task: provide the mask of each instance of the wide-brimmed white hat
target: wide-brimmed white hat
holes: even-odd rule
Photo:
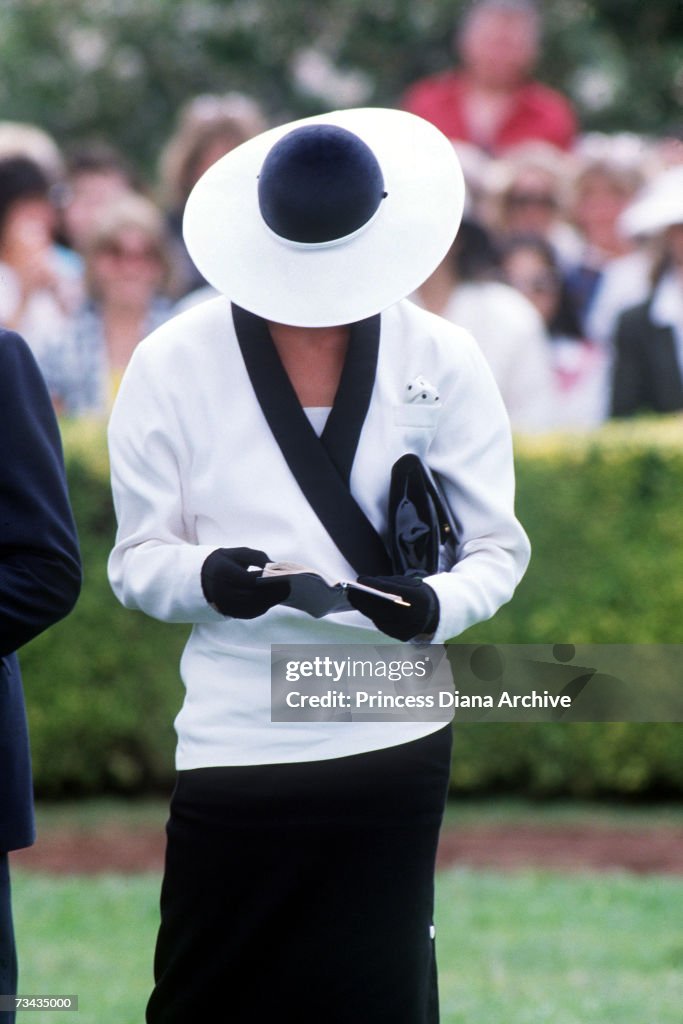
[[[453,242],[462,214],[465,190],[461,169],[451,143],[438,129],[415,115],[394,109],[366,108],[333,112],[292,122],[265,132],[237,147],[209,168],[195,186],[186,204],[183,231],[189,254],[208,282],[238,305],[266,319],[296,326],[328,326],[355,322],[379,312],[414,291],[440,263]]]
[[[619,228],[627,236],[651,235],[659,233],[676,224],[683,224],[683,164],[664,170],[648,183],[629,206],[621,214],[619,220]]]

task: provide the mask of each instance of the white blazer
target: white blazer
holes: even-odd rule
[[[418,738],[442,726],[440,722],[359,722],[270,723],[270,644],[395,643],[356,610],[318,618],[278,605],[259,618],[246,620],[224,618],[206,603],[199,578],[204,559],[218,547],[251,547],[265,551],[271,559],[311,564],[334,578],[354,578],[363,570],[347,561],[304,496],[267,422],[246,368],[227,299],[220,296],[192,308],[163,325],[137,347],[123,380],[109,426],[112,485],[119,530],[109,562],[110,584],[123,604],[165,621],[194,625],[180,664],[187,697],[177,719],[177,768],[316,760],[381,748]],[[475,341],[463,330],[404,301],[382,313],[374,383],[365,381],[369,399],[350,473],[350,491],[378,533],[386,536],[389,480],[392,464],[406,452],[418,453],[439,476],[460,528],[458,559],[451,571],[427,578],[440,600],[441,616],[434,642],[440,643],[495,613],[511,596],[529,561],[529,542],[514,513],[514,476],[509,422],[491,372]],[[426,403],[411,402],[417,377],[430,397]]]

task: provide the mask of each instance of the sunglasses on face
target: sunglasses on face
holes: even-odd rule
[[[159,251],[151,246],[138,248],[124,245],[117,242],[111,242],[100,247],[100,252],[118,261],[129,262],[159,262],[161,258]]]
[[[553,195],[540,193],[524,192],[511,192],[506,196],[505,203],[509,208],[520,209],[537,207],[549,210],[556,209],[558,205],[557,200]]]

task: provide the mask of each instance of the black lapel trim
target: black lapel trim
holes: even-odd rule
[[[391,572],[391,564],[383,541],[352,496],[348,487],[348,479],[374,380],[374,372],[367,383],[360,384],[360,375],[366,373],[369,365],[360,350],[368,321],[364,321],[353,330],[348,355],[354,354],[345,364],[339,389],[342,406],[352,415],[348,425],[352,440],[344,439],[342,412],[337,413],[337,400],[329,418],[333,420],[328,439],[335,454],[333,459],[322,438],[317,437],[303,410],[273,343],[265,321],[232,303],[232,316],[238,341],[249,377],[264,415],[290,469],[306,498],[339,550],[359,574],[379,575]],[[353,391],[360,385],[364,404],[359,400],[358,409],[353,410]],[[379,341],[378,324],[375,332]],[[378,356],[375,349],[374,366]]]
[[[375,379],[379,347],[381,318],[380,314],[351,325],[348,350],[335,400],[321,437],[322,443],[348,488],[352,468],[363,425],[369,406]]]

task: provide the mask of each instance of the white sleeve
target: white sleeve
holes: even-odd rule
[[[441,611],[439,624],[433,640],[440,643],[457,636],[473,624],[489,618],[510,599],[528,564],[530,553],[529,541],[514,512],[514,466],[509,421],[499,392],[485,358],[472,338],[465,334],[462,343],[466,348],[454,387],[441,413],[443,417],[429,451],[428,464],[439,476],[447,500],[459,527],[458,560],[452,570],[428,577],[426,581],[437,592]]]
[[[170,400],[157,385],[138,348],[125,374],[109,423],[109,445],[113,496],[118,525],[116,541],[108,562],[109,581],[118,599],[127,607],[140,610],[163,621],[192,623],[222,621],[223,617],[207,604],[201,585],[201,568],[205,559],[216,547],[194,544],[192,524],[185,521],[183,509],[183,482],[190,461]]]

